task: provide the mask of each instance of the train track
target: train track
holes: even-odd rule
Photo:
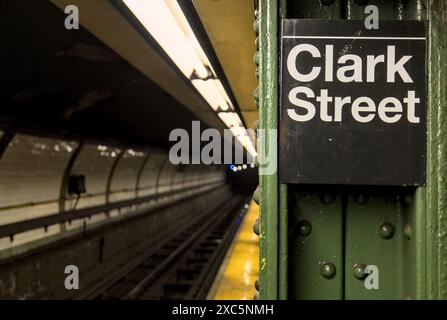
[[[77,299],[136,300],[173,300],[205,299],[227,250],[238,228],[236,221],[243,212],[246,201],[238,196],[229,199],[225,199],[203,214],[194,222],[170,239],[165,241],[157,250],[150,248],[144,253],[99,284],[92,288]],[[178,228],[183,228],[180,224]]]

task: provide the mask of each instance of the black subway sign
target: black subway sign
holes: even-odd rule
[[[280,181],[287,183],[320,184],[388,185],[418,186],[425,184],[426,170],[426,140],[425,23],[414,21],[382,21],[378,30],[366,30],[362,21],[284,20],[282,30],[280,140]]]

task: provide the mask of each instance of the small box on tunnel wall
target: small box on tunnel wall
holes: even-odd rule
[[[73,175],[69,177],[68,186],[68,193],[70,194],[74,194],[79,195],[85,193],[86,193],[86,179],[85,175]]]

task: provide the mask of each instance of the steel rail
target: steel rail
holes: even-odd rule
[[[201,273],[199,277],[196,279],[195,284],[189,291],[187,295],[185,296],[185,300],[200,299],[204,299],[206,296],[210,288],[219,269],[221,261],[223,260],[239,227],[236,223],[233,223],[227,230],[218,247],[209,259],[207,263],[204,267],[205,271]],[[235,217],[231,217],[231,221],[230,223],[235,221]]]
[[[170,234],[169,239],[166,238],[165,234],[158,235],[154,240],[154,244],[160,242],[157,246],[151,245],[142,250],[143,253],[139,255],[134,259],[123,266],[119,268],[106,278],[95,284],[74,298],[76,300],[94,299],[100,297],[115,284],[135,270],[143,263],[149,259],[167,244],[172,241],[184,231],[189,225],[193,225],[201,220],[206,214],[202,216],[198,216],[196,220],[191,221],[188,214],[191,213],[194,209],[187,211],[183,219],[178,220],[178,227],[176,232]]]
[[[219,222],[227,216],[216,215],[215,219],[211,219],[206,222],[200,227],[185,241],[176,249],[161,263],[142,280],[126,295],[124,299],[128,300],[132,300],[137,299],[146,288],[149,283],[157,277],[163,270],[171,265],[191,247],[189,246],[193,243],[206,233],[206,229],[207,230],[214,224],[216,224],[216,220]],[[226,202],[224,207],[217,206],[216,208],[220,211],[225,211],[226,208],[230,206],[230,204],[236,200],[233,197],[230,201]],[[210,211],[213,212],[215,209]]]

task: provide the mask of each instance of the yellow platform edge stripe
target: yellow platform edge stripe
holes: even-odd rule
[[[248,211],[243,219],[241,227],[238,231],[217,275],[214,283],[207,297],[208,300],[252,300],[256,292],[255,283],[259,276],[259,238],[253,231],[253,225],[259,214],[259,207],[256,203],[252,202]]]

